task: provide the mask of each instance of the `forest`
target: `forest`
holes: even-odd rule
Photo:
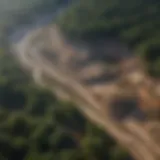
[[[88,41],[104,38],[115,38],[122,42],[126,44],[133,50],[135,54],[142,57],[145,61],[147,70],[152,76],[156,77],[160,77],[160,0],[81,0],[76,3],[72,3],[71,7],[65,12],[57,18],[57,22],[64,33],[71,38],[82,39]]]
[[[128,160],[129,156],[124,149],[120,146],[108,135],[100,128],[97,127],[86,120],[76,108],[73,103],[60,100],[54,95],[44,88],[39,88],[29,77],[27,73],[22,70],[16,60],[4,50],[2,48],[0,51],[0,160]],[[72,38],[83,39],[88,41],[108,37],[114,37],[127,44],[134,51],[136,55],[141,56],[146,62],[146,67],[151,75],[156,77],[160,77],[160,0],[82,0],[71,4],[71,6],[62,14],[56,19],[57,23],[64,33]]]
[[[126,160],[128,156],[124,149],[114,142],[110,136],[109,136],[99,128],[89,122],[79,113],[71,102],[65,102],[60,100],[44,88],[40,88],[33,83],[32,78],[31,80],[25,71],[24,73],[15,59],[3,50],[1,50],[0,55],[0,125],[0,160],[107,160]]]

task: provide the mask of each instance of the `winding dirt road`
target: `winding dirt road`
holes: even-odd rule
[[[60,32],[56,26],[37,30],[28,33],[19,43],[12,46],[12,50],[21,63],[24,68],[30,71],[36,83],[42,86],[49,88],[54,93],[60,89],[61,90],[71,98],[69,99],[76,103],[78,108],[85,116],[98,125],[104,128],[104,130],[112,136],[115,140],[128,149],[135,159],[140,160],[160,160],[160,145],[153,138],[148,127],[145,122],[139,122],[134,119],[130,118],[124,120],[119,122],[112,119],[107,109],[110,103],[109,99],[113,97],[117,92],[120,92],[116,82],[108,83],[105,84],[110,90],[105,89],[105,94],[107,100],[100,102],[96,99],[94,92],[95,85],[86,85],[84,82],[83,74],[86,68],[82,68],[81,71],[75,68],[72,68],[71,62],[73,61],[78,64],[80,62],[78,60],[84,61],[88,56],[85,57],[84,55],[76,52],[80,52],[74,49],[71,45],[67,44]],[[50,50],[51,54],[57,57],[56,60],[49,58],[45,50]],[[102,65],[105,73],[107,69]],[[91,65],[87,62],[87,66]],[[94,78],[93,74],[90,78]],[[104,112],[104,107],[106,109]]]

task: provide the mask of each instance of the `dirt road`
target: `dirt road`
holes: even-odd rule
[[[26,69],[30,71],[36,83],[42,86],[48,87],[52,92],[56,92],[54,87],[60,88],[67,94],[72,97],[72,101],[76,103],[78,108],[85,116],[98,125],[102,127],[114,138],[122,145],[127,148],[134,157],[138,160],[160,160],[160,149],[159,144],[156,143],[147,128],[144,127],[144,123],[136,122],[136,120],[130,119],[120,122],[114,121],[110,116],[108,112],[104,112],[103,108],[107,108],[108,104],[106,100],[105,103],[100,103],[94,96],[93,90],[94,86],[87,85],[78,77],[81,77],[75,68],[71,68],[70,62],[75,55],[74,61],[80,62],[78,60],[84,61],[84,56],[78,58],[79,52],[72,47],[66,42],[56,26],[55,27],[43,29],[36,30],[31,32],[26,35],[22,41],[17,44],[13,44],[12,50],[14,50],[15,56],[18,58],[22,65]],[[114,80],[113,83],[106,84],[106,86],[114,86],[111,89],[112,93],[107,94],[107,90],[105,91],[107,95],[111,96],[118,92],[118,88]],[[58,57],[55,62],[44,53],[47,48],[52,49],[51,53]],[[48,79],[52,82],[54,83],[49,83]],[[87,65],[90,66],[89,62]]]

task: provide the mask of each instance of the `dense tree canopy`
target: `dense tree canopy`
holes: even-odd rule
[[[90,123],[75,109],[74,104],[68,102],[64,102],[59,100],[47,90],[38,88],[23,70],[19,68],[19,66],[10,55],[3,54],[5,51],[1,50],[0,53],[0,160],[86,160],[126,160],[127,155],[125,151],[119,146],[105,133],[101,129],[96,127]],[[158,0],[81,0],[73,4],[56,20],[62,30],[65,34],[78,39],[93,40],[98,38],[113,37],[119,38],[119,39],[127,44],[146,60],[148,71],[155,76],[160,76],[160,1]]]
[[[128,155],[108,136],[100,129],[91,124],[75,109],[74,104],[68,102],[64,102],[59,100],[45,89],[39,89],[18,66],[11,56],[0,53],[0,159],[3,160],[107,160],[124,160]]]
[[[114,37],[118,38],[122,41],[129,45],[139,55],[143,55],[144,59],[148,55],[157,57],[151,62],[149,58],[147,62],[149,69],[150,73],[155,76],[160,76],[160,15],[160,0],[80,0],[79,2],[74,4],[63,14],[57,19],[58,24],[61,27],[65,34],[71,37],[75,37],[78,39],[93,40],[99,38],[105,38]]]

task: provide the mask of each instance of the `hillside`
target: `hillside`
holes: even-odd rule
[[[81,39],[89,41],[93,41],[96,39],[109,39],[114,38],[118,39],[128,45],[137,55],[141,55],[147,62],[146,68],[147,66],[149,73],[155,76],[160,76],[160,53],[159,55],[160,49],[160,1],[156,0],[129,0],[131,1],[123,0],[82,0],[77,3],[73,4],[66,12],[57,19],[57,21],[63,32],[71,38]]]
[[[12,57],[4,54],[4,51],[1,51],[0,56],[0,159],[3,160],[49,160],[104,160],[106,159],[111,160],[126,160],[127,154],[104,132],[90,123],[85,119],[83,117],[70,102],[64,102],[59,100],[49,92],[44,89],[39,89],[19,67],[16,61],[14,61]]]
[[[145,73],[141,62],[138,58],[124,59],[119,66],[117,62],[117,72],[114,67],[106,66],[105,62],[101,62],[95,57],[95,53],[83,48],[77,49],[64,37],[62,33],[56,25],[52,25],[36,30],[34,30],[26,35],[19,44],[13,46],[13,50],[15,55],[19,60],[24,68],[29,71],[31,76],[34,78],[35,82],[42,87],[46,87],[55,94],[59,89],[66,94],[69,99],[76,104],[75,107],[84,114],[86,118],[103,128],[109,135],[114,137],[121,145],[125,146],[136,159],[144,159],[148,160],[152,159],[159,160],[159,137],[155,136],[152,131],[158,135],[159,131],[154,122],[158,121],[159,105],[159,101],[157,91],[157,86],[152,85],[152,81]],[[148,114],[153,114],[148,117],[140,108],[149,110]],[[146,108],[144,102],[145,101],[149,104]],[[150,105],[153,101],[156,102],[154,106]],[[158,117],[152,116],[155,112]],[[139,101],[143,105],[139,107]],[[58,96],[62,98],[59,93]]]
[[[155,127],[153,121],[157,121],[159,117],[159,98],[157,92],[158,84],[155,86],[150,78],[143,69],[143,61],[136,57],[125,57],[131,52],[142,56],[149,71],[153,76],[158,76],[160,72],[158,67],[159,63],[158,27],[159,9],[159,2],[154,0],[140,1],[112,0],[88,0],[86,1],[82,0],[70,5],[72,6],[57,18],[57,24],[47,26],[27,33],[21,41],[11,47],[13,54],[21,64],[21,68],[11,56],[5,55],[6,51],[2,51],[0,59],[0,134],[0,159],[32,160],[34,159],[47,160],[55,159],[62,160],[126,160],[127,154],[110,138],[112,137],[129,151],[129,153],[138,159],[154,159],[159,160],[159,137],[155,136],[152,131],[158,135],[159,131],[158,127]],[[56,92],[57,90],[61,92],[66,92],[72,103],[58,98]],[[95,127],[78,112],[77,109],[83,113],[85,117],[102,127],[106,132],[104,132],[99,128]],[[36,83],[41,85],[41,89],[28,77],[27,72],[32,76]],[[113,60],[112,65],[105,65]],[[82,48],[80,42],[86,43]],[[114,55],[110,57],[105,55],[111,55],[111,50]],[[44,89],[44,86],[51,91]],[[123,48],[121,44],[125,44]],[[151,114],[151,118],[147,116]]]

